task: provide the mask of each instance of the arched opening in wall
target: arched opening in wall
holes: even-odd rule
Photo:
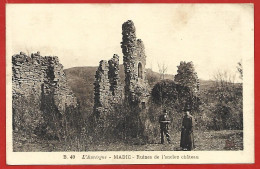
[[[143,76],[143,72],[142,65],[139,61],[138,68],[138,78],[141,78],[142,80]]]
[[[142,102],[142,109],[145,109],[146,107],[146,106],[145,102]]]

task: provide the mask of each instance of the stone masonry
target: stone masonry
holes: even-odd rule
[[[121,45],[122,51],[124,55],[123,57],[125,76],[125,98],[126,100],[130,105],[137,104],[141,107],[145,107],[147,103],[148,98],[149,94],[149,88],[148,83],[145,76],[146,74],[145,69],[146,61],[146,57],[143,43],[141,39],[136,39],[136,30],[134,24],[130,19],[122,25],[122,36],[123,34]]]
[[[119,73],[119,56],[115,54],[114,54],[113,58],[108,61],[109,67],[108,76],[110,84],[110,92],[111,90],[113,97],[114,95],[115,100],[116,100],[120,99],[116,97],[122,96],[121,95],[121,91],[122,92],[120,84]]]
[[[23,95],[27,95],[32,93],[36,95],[40,96],[42,87],[43,85],[47,89],[49,85],[55,87],[54,99],[55,103],[60,111],[63,112],[65,109],[65,105],[70,106],[76,106],[77,102],[76,98],[74,94],[68,85],[66,77],[63,68],[62,64],[59,63],[58,57],[46,56],[44,57],[40,56],[40,53],[32,54],[30,58],[22,52],[18,55],[13,55],[12,60],[13,65],[12,68],[13,72],[12,75],[13,96],[16,96],[18,94]]]
[[[141,39],[136,39],[135,28],[133,22],[129,20],[122,25],[122,30],[123,40],[121,44],[122,51],[124,55],[123,57],[125,77],[125,86],[124,88],[125,92],[122,91],[123,87],[119,80],[119,55],[114,55],[112,59],[108,61],[102,60],[99,65],[98,69],[95,76],[96,79],[94,85],[94,114],[99,117],[104,116],[113,110],[113,105],[117,103],[122,100],[123,96],[126,102],[130,105],[139,107],[141,110],[145,108],[148,101],[149,93],[149,87],[145,76],[146,74],[145,69],[146,61],[146,57],[143,43]]]
[[[95,76],[96,79],[94,85],[94,114],[99,120],[98,125],[104,128],[120,125],[125,127],[117,127],[125,136],[136,137],[146,137],[145,129],[147,128],[149,120],[147,116],[147,112],[149,93],[150,89],[146,77],[145,67],[146,63],[146,57],[142,40],[136,38],[136,32],[133,22],[129,20],[122,25],[122,39],[121,46],[123,54],[123,59],[125,78],[125,86],[122,86],[119,81],[119,55],[114,55],[112,59],[108,61],[101,60]],[[123,119],[116,121],[115,119],[121,117],[119,116],[123,115]],[[121,109],[117,109],[116,105],[121,105]],[[124,114],[117,114],[123,112]]]
[[[108,62],[104,60],[100,61],[100,63],[97,71],[96,72],[94,86],[94,112],[97,117],[103,116],[102,117],[106,116],[109,112],[113,111],[113,106],[120,103],[122,99],[123,95],[122,94],[122,85],[120,84],[119,73],[119,56],[115,54],[114,54],[113,58],[108,61]]]
[[[14,119],[27,111],[31,111],[32,109],[19,110],[23,103],[16,102],[21,98],[28,99],[33,97],[33,100],[28,107],[34,107],[34,116],[38,119],[46,117],[45,122],[49,121],[48,114],[55,112],[62,115],[66,112],[66,108],[77,108],[77,100],[74,94],[68,85],[65,73],[64,73],[62,64],[59,63],[58,57],[46,56],[44,57],[38,52],[29,56],[22,52],[19,54],[12,56],[12,89],[13,101],[16,105],[13,105],[13,111]],[[19,122],[14,122],[14,124],[18,124]],[[17,120],[20,121],[21,119]]]

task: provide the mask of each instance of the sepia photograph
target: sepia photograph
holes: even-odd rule
[[[249,4],[6,4],[6,38],[7,92],[7,164],[13,164],[146,164],[163,163],[167,164],[190,163],[254,163],[254,5]],[[36,158],[25,158],[30,155]]]

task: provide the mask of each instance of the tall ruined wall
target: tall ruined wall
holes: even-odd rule
[[[146,58],[144,46],[142,40],[138,39],[136,39],[136,30],[134,24],[130,19],[122,25],[122,40],[121,45],[122,51],[124,55],[123,58],[125,73],[125,96],[127,101],[131,104],[138,103],[136,104],[142,103],[146,104],[149,93],[149,88],[145,75],[146,75],[145,68],[146,62]]]
[[[125,86],[119,83],[119,57],[115,54],[112,59],[107,62],[103,60],[100,63],[95,75],[96,80],[94,84],[95,88],[94,99],[94,113],[98,118],[97,125],[100,129],[105,128],[105,130],[101,130],[102,136],[110,131],[116,131],[116,135],[121,135],[118,137],[129,138],[142,138],[147,141],[148,135],[147,130],[151,123],[150,123],[147,111],[149,94],[149,86],[146,77],[145,67],[146,63],[146,56],[143,42],[139,39],[136,39],[135,28],[132,21],[127,21],[122,26],[122,30],[123,40],[121,44],[122,51],[124,55],[123,59],[125,78]],[[124,88],[125,91],[121,90]]]
[[[109,101],[110,96],[111,98],[110,85],[108,77],[108,65],[107,61],[103,60],[101,60],[98,69],[95,76],[96,79],[94,83],[94,112],[97,117],[98,117],[102,114],[107,114],[105,113],[109,111],[110,106]]]
[[[113,96],[115,97],[119,97],[120,96],[122,91],[121,92],[122,87],[120,86],[121,84],[120,85],[119,68],[119,56],[115,54],[114,53],[112,60],[111,58],[108,62],[109,67],[108,76],[110,84],[110,91],[111,91]],[[120,98],[116,98],[117,101]]]
[[[13,106],[14,130],[17,131],[21,129],[21,127],[31,127],[32,132],[37,129],[46,130],[50,130],[54,133],[58,126],[66,112],[73,113],[72,109],[76,110],[77,104],[77,100],[69,86],[68,86],[66,77],[63,68],[62,64],[59,63],[58,57],[44,56],[46,57],[40,56],[39,52],[30,56],[28,56],[22,52],[16,55],[12,56],[12,86]]]
[[[105,119],[107,114],[113,111],[114,111],[114,106],[121,103],[123,95],[122,92],[122,86],[120,82],[119,75],[119,56],[115,54],[112,59],[111,58],[108,62],[104,60],[100,61],[100,63],[97,71],[96,72],[94,86],[94,113],[97,117],[101,117]]]

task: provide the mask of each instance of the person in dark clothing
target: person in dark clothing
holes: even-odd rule
[[[164,144],[164,135],[166,135],[166,140],[167,138],[168,143],[171,143],[170,136],[168,131],[169,129],[168,125],[170,122],[168,115],[166,110],[164,110],[164,114],[160,115],[159,118],[160,127],[161,137],[161,144]]]
[[[185,150],[190,151],[195,148],[194,141],[193,129],[194,125],[194,120],[193,116],[190,115],[189,111],[186,111],[184,116],[183,118],[182,125],[181,137],[180,148],[181,146],[182,150]]]

